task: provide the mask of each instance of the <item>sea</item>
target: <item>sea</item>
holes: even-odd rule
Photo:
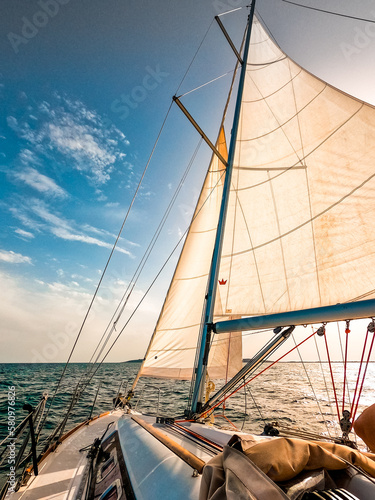
[[[279,426],[287,426],[309,432],[340,435],[336,405],[330,370],[327,363],[280,363],[272,366],[225,402],[225,408],[217,411],[216,424],[238,431],[262,433],[265,424],[277,422]],[[10,364],[0,364],[0,444],[0,462],[7,454],[1,455],[8,442],[8,425],[14,422],[17,426],[29,413],[22,408],[26,404],[36,407],[43,394],[48,395],[47,404],[48,414],[41,437],[41,441],[55,428],[64,416],[75,387],[87,368],[84,363],[73,363],[68,366],[56,396],[52,399],[65,364]],[[79,402],[72,412],[66,425],[66,431],[85,420],[91,415],[98,415],[113,408],[113,400],[119,392],[126,395],[139,369],[140,362],[106,363],[101,366]],[[159,416],[178,417],[183,415],[188,403],[190,382],[146,378],[139,381],[132,405],[138,411]],[[341,363],[333,363],[332,368],[339,410],[350,409],[360,371],[360,385],[364,371],[356,361],[347,365],[345,392],[345,405],[341,404],[344,391],[344,371]],[[366,407],[375,403],[375,363],[369,363],[357,415]],[[0,467],[0,487],[6,481],[7,459]],[[225,381],[214,381],[218,389]]]

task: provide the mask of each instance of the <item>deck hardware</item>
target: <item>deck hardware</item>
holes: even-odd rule
[[[318,328],[317,333],[318,336],[324,336],[325,332],[325,327],[323,324],[322,326]]]
[[[32,406],[29,404],[24,404],[23,409],[29,412],[28,420],[29,422],[30,427],[31,447],[33,466],[34,475],[38,477],[38,465],[36,451],[36,442],[34,429],[33,420],[33,414],[34,410]]]

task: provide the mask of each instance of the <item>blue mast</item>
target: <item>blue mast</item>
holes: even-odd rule
[[[208,282],[208,290],[206,298],[203,329],[201,339],[199,355],[196,373],[195,384],[192,398],[191,411],[193,414],[200,410],[202,403],[202,397],[205,381],[211,333],[211,325],[213,321],[213,317],[219,266],[222,249],[224,231],[229,198],[234,158],[239,122],[248,55],[250,43],[251,31],[255,7],[255,0],[252,3],[249,16],[242,64],[240,76],[235,110],[230,144],[220,212],[213,255]]]

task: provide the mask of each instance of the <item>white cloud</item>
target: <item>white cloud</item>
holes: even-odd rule
[[[101,240],[82,234],[77,234],[65,228],[61,227],[51,227],[50,230],[54,235],[62,239],[72,241],[78,241],[99,246],[105,248],[112,249],[113,244],[107,243]],[[120,252],[132,257],[132,253],[118,246],[115,248]]]
[[[41,232],[48,232],[59,238],[69,241],[75,241],[98,246],[105,248],[112,249],[116,236],[106,231],[98,229],[88,225],[84,225],[80,227],[72,221],[69,221],[60,216],[53,213],[44,201],[37,199],[30,199],[21,206],[10,208],[12,214],[30,227],[36,228]],[[112,240],[112,242],[103,241],[102,239],[92,237],[86,232],[92,232],[104,237],[109,236]],[[133,254],[129,251],[117,245],[116,250],[133,258]],[[127,241],[129,245],[135,246],[137,245]],[[36,217],[41,220],[35,220]]]
[[[90,170],[93,178],[98,184],[103,184],[109,180],[112,169],[112,165],[116,162],[116,157],[106,145],[105,143],[101,143],[98,133],[89,126],[76,123],[74,117],[67,115],[63,115],[58,123],[50,123],[44,130],[45,135],[58,150],[65,155],[72,157],[75,161],[78,170],[86,171]]]
[[[32,262],[31,258],[15,252],[11,251],[0,250],[0,261],[4,261],[5,262],[14,264],[23,263],[32,264]]]
[[[68,194],[65,190],[56,184],[54,180],[40,173],[36,169],[29,167],[19,172],[14,172],[13,175],[16,179],[22,181],[29,186],[40,192],[49,196],[61,198],[67,198]]]
[[[20,137],[28,142],[28,149],[36,151],[38,155],[56,159],[64,164],[65,168],[79,170],[96,185],[103,185],[108,181],[115,167],[116,161],[121,161],[121,168],[124,168],[125,149],[129,144],[124,134],[112,124],[109,128],[99,114],[89,109],[80,101],[75,101],[60,95],[55,92],[51,103],[45,101],[40,104],[27,118],[17,120],[14,116],[7,116],[8,126],[16,132]]]
[[[19,278],[0,272],[0,289],[7,291],[0,302],[0,312],[2,331],[0,339],[0,362],[65,362],[79,330],[82,320],[82,311],[86,310],[91,300],[91,294],[82,291],[73,283],[65,284],[57,282],[49,283],[33,279],[30,283],[23,277]],[[153,302],[149,302],[139,313],[139,321],[135,319],[134,326],[125,332],[109,356],[108,361],[122,361],[143,356],[157,316]],[[112,299],[96,300],[73,357],[73,361],[88,361],[104,331],[115,307]]]
[[[22,229],[18,228],[15,231],[15,233],[19,234],[22,237],[26,238],[31,239],[35,237],[34,234],[31,233]]]
[[[26,148],[21,150],[19,154],[19,158],[23,166],[30,166],[30,163],[34,165],[39,166],[41,165],[41,162],[36,153],[32,151]]]
[[[10,207],[9,210],[13,216],[14,217],[20,221],[25,226],[35,231],[39,232],[43,229],[43,225],[37,222],[32,218],[30,216],[27,212],[26,214],[27,207],[22,207],[19,206],[15,207]]]

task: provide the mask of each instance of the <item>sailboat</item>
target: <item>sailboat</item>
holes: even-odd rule
[[[252,3],[241,48],[235,48],[219,16],[217,20],[235,55],[237,83],[232,85],[216,140],[212,143],[178,96],[172,98],[211,149],[212,157],[174,275],[141,367],[127,394],[117,396],[114,409],[65,433],[66,419],[52,445],[38,458],[35,452],[18,491],[10,491],[9,499],[174,499],[288,499],[328,498],[369,499],[375,497],[375,450],[359,449],[353,439],[353,426],[374,340],[375,292],[374,264],[375,212],[374,194],[375,108],[335,88],[301,68],[281,50],[254,13],[256,1]],[[344,381],[342,403],[336,398],[337,436],[284,428],[270,423],[260,435],[245,433],[229,425],[221,427],[215,417],[230,396],[245,388],[253,379],[305,343],[319,338],[329,354],[329,323],[344,322],[347,338],[354,320],[368,320],[354,396],[349,405]],[[132,404],[140,377],[168,378],[192,381],[185,415],[156,416],[138,413]],[[242,340],[244,332],[272,330],[271,337],[245,364],[242,359]],[[223,125],[230,98],[236,103],[230,133]],[[290,344],[295,328],[313,325],[295,344]],[[338,391],[331,369],[334,394]],[[219,389],[215,392],[215,381],[220,379]],[[366,444],[366,434],[357,427]],[[365,427],[370,435],[375,428]]]

